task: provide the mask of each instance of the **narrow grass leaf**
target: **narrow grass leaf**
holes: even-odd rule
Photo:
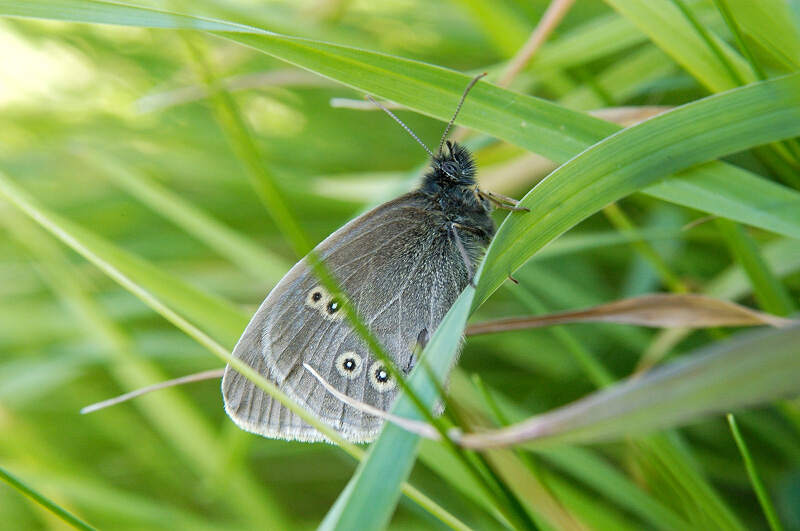
[[[795,71],[800,69],[800,21],[792,11],[789,2],[781,0],[760,0],[756,2],[749,0],[723,0],[735,16],[735,21],[744,33],[782,64],[786,69]]]
[[[466,335],[473,335],[551,326],[562,324],[586,322],[612,323],[652,327],[673,327],[706,328],[722,326],[752,326],[768,324],[774,326],[787,326],[794,321],[759,312],[731,302],[700,295],[686,294],[653,294],[615,301],[583,310],[564,312],[541,316],[530,316],[481,322],[469,325],[466,330]]]
[[[767,492],[761,479],[752,456],[732,414],[728,414],[726,418],[730,427],[733,436],[741,455],[747,471],[753,489],[757,496],[770,527],[774,531],[782,531],[783,529],[774,506]]]
[[[735,88],[740,83],[731,74],[728,68],[706,43],[674,3],[666,0],[606,0],[617,12],[630,20],[655,43],[702,84],[712,92],[719,92]],[[723,53],[728,63],[734,70],[738,78],[751,83],[755,78],[746,61],[724,41],[714,36],[716,45]]]
[[[370,447],[355,474],[328,513],[320,527],[321,530],[346,529],[381,529],[386,526],[394,511],[399,498],[401,484],[406,479],[414,464],[420,443],[420,437],[387,422],[376,440]],[[456,358],[474,294],[474,288],[467,287],[447,314],[425,349],[422,360],[431,371],[425,371],[421,362],[408,379],[408,384],[428,407],[432,408],[438,397],[438,389]],[[417,420],[424,418],[413,402],[402,392],[391,412],[396,415]],[[438,384],[431,380],[431,375],[439,380]]]
[[[523,198],[520,205],[531,209],[523,216],[510,216],[505,219],[487,252],[485,272],[478,287],[475,303],[480,304],[537,251],[556,237],[601,208],[672,173],[706,161],[758,145],[800,135],[800,75],[791,75],[775,80],[757,83],[698,101],[673,110],[629,128],[599,143],[552,173]]]
[[[86,260],[93,261],[95,255],[103,262],[95,264],[102,268],[102,263],[110,263],[120,271],[183,315],[189,320],[227,345],[234,345],[247,323],[247,316],[221,298],[205,292],[106,241],[90,231],[43,207],[5,175],[0,172],[0,194],[55,236],[80,253],[82,249],[90,249],[94,256],[85,255]]]
[[[561,447],[541,452],[542,458],[560,468],[622,507],[641,518],[654,528],[666,531],[687,527],[687,522],[674,512],[646,493],[641,486],[636,484],[629,478],[621,473],[602,458],[596,455],[592,450],[578,447]]]
[[[671,501],[689,523],[689,528],[700,529],[715,529],[737,531],[745,531],[746,527],[741,523],[736,515],[712,485],[703,470],[698,466],[697,457],[676,432],[672,431],[630,440],[628,447],[633,451],[638,467],[647,476],[644,480],[647,487],[656,490],[667,490],[661,496]]]
[[[8,215],[0,215],[16,239],[36,257],[40,274],[60,300],[69,301],[68,311],[77,317],[78,328],[100,345],[108,362],[108,374],[124,389],[133,389],[166,379],[165,373],[137,350],[134,343],[124,329],[111,319],[104,308],[87,293],[76,266],[70,262],[55,240],[48,237],[19,211],[9,210]],[[213,475],[224,450],[216,436],[216,429],[198,410],[196,406],[174,389],[135,403],[139,412],[165,442],[165,458],[181,462],[191,471],[201,477]],[[275,527],[287,523],[282,510],[267,490],[260,485],[250,470],[232,469],[227,474],[227,488],[219,492],[219,499],[245,522],[268,522]],[[35,375],[43,370],[40,362],[27,369]],[[83,419],[75,419],[75,424],[85,427],[91,424]]]
[[[646,195],[705,212],[731,220],[793,238],[800,239],[800,193],[787,187],[760,177],[743,169],[715,161],[694,168],[641,190]]]
[[[776,275],[782,278],[800,271],[800,240],[790,239],[779,239],[762,246],[762,254],[769,268]],[[738,265],[734,264],[720,273],[707,284],[704,291],[710,296],[734,300],[742,298],[752,292],[752,286],[743,270]]]
[[[102,24],[169,29],[189,29],[207,31],[253,32],[266,33],[266,31],[239,24],[210,19],[146,7],[99,0],[24,0],[20,1],[8,0],[0,0],[0,9],[5,16],[29,18],[55,19],[67,22]]]
[[[113,160],[108,156],[92,153],[82,153],[82,158],[98,168],[100,174],[125,190],[145,205],[199,240],[256,279],[275,284],[291,266],[284,260],[270,253],[237,231],[224,224],[197,206],[185,200],[165,187]]]
[[[38,469],[30,474],[33,479],[61,492],[65,493],[88,513],[102,516],[107,528],[134,527],[142,529],[191,529],[195,531],[219,531],[231,529],[231,520],[216,522],[210,519],[208,515],[198,515],[186,509],[165,505],[155,492],[151,497],[146,493],[138,493],[115,482],[103,483],[97,481],[87,472],[86,477],[59,473],[53,470]],[[252,520],[251,526],[263,525],[263,522]]]
[[[644,375],[630,378],[616,385],[588,396],[574,403],[503,429],[489,433],[464,435],[459,442],[465,447],[476,448],[522,444],[535,447],[557,444],[582,444],[619,439],[629,435],[640,434],[676,427],[713,415],[800,394],[800,324],[786,328],[745,334],[700,350],[668,365],[659,367]]]
[[[767,265],[757,245],[741,225],[720,218],[715,224],[734,257],[748,276],[759,304],[764,310],[778,315],[787,315],[796,310],[796,306],[789,291]]]
[[[55,515],[60,519],[76,529],[90,531],[96,529],[84,521],[43,495],[0,467],[0,479],[7,483],[10,487],[15,489]]]
[[[249,28],[230,26],[222,36],[361,91],[392,100],[418,112],[443,120],[449,119],[469,76],[423,63],[354,48],[285,36]],[[479,83],[472,91],[459,116],[459,123],[512,143],[557,162],[565,162],[588,147],[619,130],[619,126],[542,100],[506,90],[487,83]],[[784,231],[799,232],[797,216],[787,210],[798,201],[790,198],[778,211],[756,212],[764,202],[773,200],[776,189],[770,186],[750,187],[724,186],[717,189],[716,178],[735,182],[742,171],[723,164],[714,175],[694,168],[671,180],[689,180],[698,187],[717,192],[694,195],[690,193],[672,193],[670,200],[689,207],[714,213],[726,202],[736,207],[727,215],[733,220],[760,226],[759,219],[780,225]],[[187,14],[178,16],[151,9],[84,0],[70,0],[66,8],[57,2],[41,0],[30,5],[25,1],[0,0],[0,15],[27,16],[51,19],[175,29],[186,27],[175,20],[195,19]],[[205,19],[197,19],[198,29],[210,30]],[[129,9],[142,11],[141,16],[129,16]],[[763,191],[771,193],[765,200],[758,194]],[[740,212],[750,214],[746,219],[736,217]],[[644,8],[637,16],[651,12]],[[744,188],[749,195],[741,193]]]

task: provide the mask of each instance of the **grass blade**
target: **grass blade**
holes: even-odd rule
[[[55,515],[62,520],[76,529],[91,531],[97,529],[90,525],[30,487],[29,487],[17,478],[0,467],[0,478],[10,486],[31,499]]]
[[[324,530],[343,529],[381,529],[385,527],[393,513],[399,497],[399,487],[411,471],[419,448],[420,440],[418,436],[387,423],[359,466],[355,474],[328,513],[320,528]],[[443,381],[455,360],[475,290],[469,287],[461,294],[432,337],[423,354],[432,375]],[[432,408],[438,396],[438,385],[431,381],[429,373],[423,370],[414,370],[408,381],[409,386],[415,390],[422,401]],[[392,414],[413,419],[421,419],[422,415],[404,392],[399,398],[392,410]]]
[[[464,445],[472,448],[523,443],[531,447],[559,444],[575,444],[614,440],[629,435],[645,433],[679,426],[718,413],[760,404],[800,393],[800,324],[778,330],[748,334],[705,348],[675,363],[655,369],[641,377],[635,377],[562,408],[490,434],[465,435],[461,440]]]
[[[754,490],[758,498],[770,527],[774,531],[782,531],[783,528],[777,515],[775,508],[768,495],[761,480],[747,445],[742,436],[735,418],[732,414],[727,414],[727,419],[732,433],[743,459],[749,477]]]
[[[605,140],[556,170],[524,197],[520,204],[531,209],[526,215],[507,217],[490,246],[486,260],[486,270],[478,287],[476,305],[480,304],[537,251],[553,239],[604,206],[646,186],[669,174],[708,160],[755,146],[800,134],[800,75],[791,75],[772,81],[762,82],[704,99],[660,115],[623,131]],[[715,120],[697,120],[702,116],[715,116]],[[796,215],[800,223],[800,211]]]
[[[66,5],[42,0],[33,3],[5,0],[0,3],[0,15],[41,17],[51,19],[175,29],[189,27],[210,31],[223,31],[222,36],[287,62],[312,71],[358,90],[394,101],[426,115],[447,121],[470,77],[431,65],[349,47],[296,38],[186,15],[176,15],[152,9],[85,0],[70,0]],[[472,91],[459,116],[460,124],[502,139],[558,162],[565,162],[590,146],[614,133],[619,127],[599,119],[541,100],[505,90],[487,83],[479,83]],[[759,221],[768,221],[767,229],[800,233],[800,222],[795,214],[799,200],[793,195],[778,192],[775,185],[758,186],[759,178],[751,175],[754,186],[738,186],[734,184],[743,171],[727,165],[713,167],[710,173],[702,168],[692,169],[669,180],[679,182],[684,193],[678,193],[665,184],[655,193],[670,195],[667,199],[700,210],[718,214],[725,202],[736,207],[727,214],[731,219],[760,226]],[[760,206],[777,198],[782,201],[779,209],[757,212]],[[213,29],[213,24],[227,24],[224,29]],[[728,184],[719,188],[716,180],[726,180]],[[738,213],[750,215],[739,220]],[[650,13],[648,7],[638,15]],[[134,17],[128,10],[137,10]],[[789,101],[789,110],[796,109]]]

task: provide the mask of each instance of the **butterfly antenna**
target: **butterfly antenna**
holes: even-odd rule
[[[455,112],[452,118],[444,132],[438,150],[438,155],[441,156],[443,147],[447,136],[455,120],[459,113],[468,93],[479,80],[487,75],[487,72],[485,72],[472,79],[464,91],[462,95],[461,99]]]
[[[383,105],[368,95],[365,97],[370,100],[374,104],[380,108],[388,114],[406,130],[425,150],[433,159],[434,157],[433,153],[429,149],[405,123],[403,122],[388,109]]]

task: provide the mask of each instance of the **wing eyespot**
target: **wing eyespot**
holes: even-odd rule
[[[329,320],[337,320],[341,318],[343,314],[342,310],[342,306],[340,302],[335,298],[331,297],[332,298],[327,299],[324,305],[320,309],[320,311],[325,318]]]
[[[382,361],[376,361],[370,368],[369,374],[368,376],[369,382],[374,389],[380,393],[383,393],[391,390],[395,388],[396,384],[395,380],[393,376]]]
[[[308,306],[316,309],[323,305],[325,300],[329,299],[327,291],[321,286],[316,286],[311,289],[307,294],[305,303]]]
[[[347,379],[353,379],[360,375],[363,370],[363,359],[359,354],[353,351],[347,351],[338,356],[335,362],[337,372],[343,377]]]
[[[307,292],[305,300],[305,305],[320,312],[323,317],[331,321],[339,319],[343,315],[341,302],[330,295],[324,287],[320,286],[315,286]]]

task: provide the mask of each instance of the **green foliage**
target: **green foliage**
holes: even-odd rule
[[[694,378],[643,379],[595,419],[576,417],[546,444],[472,452],[387,427],[362,456],[361,449],[268,440],[240,432],[225,416],[217,381],[158,392],[84,417],[77,412],[85,405],[170,378],[219,366],[257,306],[308,243],[318,242],[356,214],[413,186],[427,157],[417,144],[383,112],[331,106],[332,97],[362,101],[365,93],[406,106],[396,113],[430,146],[436,143],[470,76],[485,69],[490,75],[473,89],[457,121],[470,129],[483,188],[522,198],[532,212],[505,217],[479,274],[476,289],[467,288],[427,348],[430,373],[417,371],[409,385],[430,405],[457,351],[466,320],[579,308],[644,292],[690,289],[786,316],[797,310],[800,286],[800,11],[793,2],[622,0],[577,3],[508,90],[493,84],[548,7],[545,1],[383,2],[155,2],[124,5],[93,0],[0,1],[0,45],[13,60],[0,65],[0,449],[0,520],[7,529],[63,528],[67,523],[117,529],[382,528],[765,528],[800,528],[800,405],[774,394],[797,389],[797,330],[752,333],[740,330],[657,332],[613,325],[583,325],[469,338],[451,377],[445,425],[496,427],[564,406],[637,371],[715,353]],[[680,107],[626,129],[586,113],[599,107],[676,105]],[[736,440],[722,417],[696,419],[692,412],[738,407],[737,390],[761,401],[760,409],[736,410]],[[394,413],[424,419],[411,401],[402,398]]]

